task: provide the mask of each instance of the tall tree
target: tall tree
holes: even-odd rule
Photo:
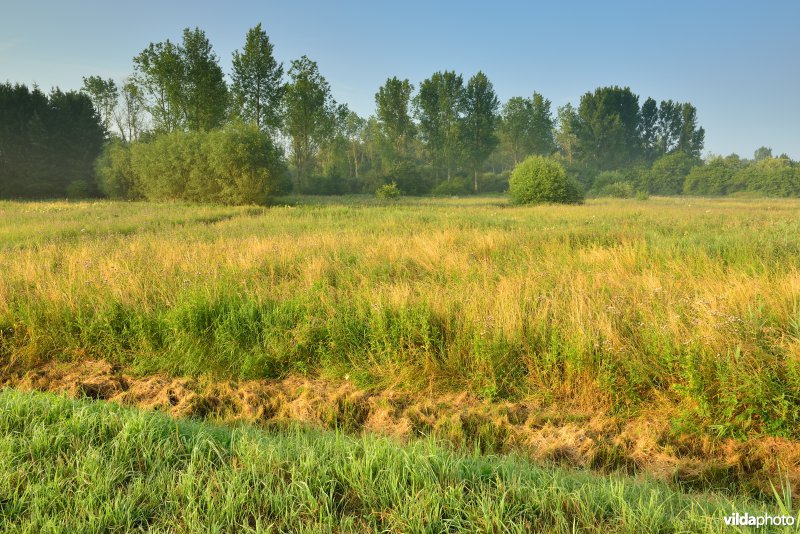
[[[317,63],[302,55],[300,59],[292,61],[288,74],[290,79],[285,88],[285,98],[286,108],[285,127],[291,142],[291,159],[295,169],[297,181],[301,190],[308,186],[308,179],[314,167],[316,155],[320,146],[334,130],[335,102],[331,96],[329,84],[319,72]]]
[[[486,160],[499,143],[496,133],[498,118],[499,101],[491,83],[484,73],[480,71],[468,81],[464,96],[464,113],[462,129],[464,147],[467,159],[473,172],[473,191],[478,192],[478,177]]]
[[[594,92],[588,92],[581,97],[578,113],[579,118],[577,131],[578,149],[580,156],[585,163],[600,170],[608,170],[622,168],[636,161],[641,154],[639,132],[639,110],[638,97],[628,88],[614,87],[597,88]]]
[[[659,151],[661,155],[671,152],[677,148],[681,133],[682,125],[682,105],[671,100],[666,100],[660,102],[658,113],[658,143]]]
[[[246,121],[252,121],[265,131],[272,131],[280,125],[281,114],[280,109],[284,91],[282,82],[283,72],[283,65],[277,62],[273,54],[273,46],[260,23],[248,31],[242,52],[234,51],[232,63],[232,97],[235,113]]]
[[[551,155],[555,149],[554,130],[554,122],[551,110],[551,101],[544,98],[541,94],[534,92],[531,101],[531,113],[530,134],[532,150],[535,154],[544,155]]]
[[[528,99],[521,97],[511,97],[503,107],[499,130],[500,134],[512,157],[515,166],[523,159],[532,152],[530,130],[530,125],[532,113],[531,103]]]
[[[368,122],[353,111],[349,111],[345,119],[344,126],[344,133],[350,145],[350,155],[354,178],[359,179],[359,165],[363,157],[363,147],[366,127]]]
[[[196,131],[207,131],[222,125],[226,117],[228,106],[228,92],[222,69],[209,41],[204,32],[198,28],[192,30],[185,28],[183,34],[183,42],[180,52],[185,77],[183,85],[183,90],[186,124],[189,130]]]
[[[377,115],[382,131],[393,150],[393,159],[402,158],[407,155],[409,141],[413,138],[415,129],[413,121],[410,115],[411,97],[414,87],[407,79],[401,80],[396,77],[388,79],[375,95]]]
[[[144,129],[144,122],[143,113],[145,105],[144,99],[139,86],[130,79],[126,79],[122,86],[121,97],[121,102],[116,109],[114,114],[116,126],[124,143],[136,140]]]
[[[99,76],[90,76],[88,77],[83,77],[83,84],[82,91],[88,95],[95,110],[99,113],[102,125],[107,135],[110,134],[111,125],[119,96],[119,91],[115,82],[113,79],[104,79]]]
[[[558,108],[557,113],[558,128],[555,137],[558,147],[570,165],[573,163],[578,144],[578,140],[576,132],[579,120],[577,112],[571,104],[568,103]]]
[[[452,71],[435,72],[431,77],[420,84],[420,89],[414,101],[416,113],[419,120],[420,134],[437,169],[444,167],[449,182],[461,153],[460,124],[464,102],[464,94],[463,77]]]
[[[183,95],[183,84],[185,77],[185,70],[179,47],[167,40],[161,43],[150,43],[147,48],[134,58],[134,73],[133,78],[146,103],[145,106],[152,119],[154,129],[158,132],[171,132],[182,128],[185,121]]]
[[[684,102],[681,106],[681,127],[677,145],[677,149],[682,151],[696,158],[700,157],[704,144],[704,129],[697,126],[697,115],[696,108],[692,105]]]
[[[659,112],[657,102],[652,98],[648,98],[641,107],[639,131],[642,143],[642,148],[646,159],[650,162],[654,161],[660,154],[659,150],[658,135],[659,135],[658,128]]]

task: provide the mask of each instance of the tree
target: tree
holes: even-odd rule
[[[183,98],[183,82],[185,77],[184,66],[178,46],[168,40],[162,43],[150,43],[148,47],[133,59],[134,65],[134,74],[133,79],[143,98],[147,110],[152,118],[154,129],[158,132],[164,132],[168,133],[182,128],[185,120]]]
[[[677,149],[695,158],[699,158],[701,154],[704,144],[704,129],[697,126],[696,108],[687,102],[681,105],[681,116],[680,133],[678,138]]]
[[[183,34],[183,43],[180,49],[180,56],[183,66],[184,79],[182,92],[186,125],[190,131],[207,131],[221,126],[226,118],[228,106],[228,92],[223,73],[212,47],[204,32],[198,28],[192,30],[185,28]]]
[[[514,165],[518,164],[520,160],[532,152],[531,144],[530,129],[530,119],[532,115],[531,104],[529,100],[522,97],[512,97],[504,104],[499,127],[499,131],[503,141],[507,145],[508,149],[511,154]]]
[[[499,142],[495,132],[498,120],[498,113],[499,101],[491,83],[484,73],[480,71],[468,81],[464,96],[464,113],[462,130],[465,152],[474,176],[473,187],[476,193],[478,189],[478,175],[491,152],[495,149]]]
[[[578,139],[576,133],[578,122],[578,117],[577,113],[572,105],[568,103],[558,108],[557,112],[558,122],[558,129],[555,135],[555,139],[558,147],[565,158],[568,164],[572,165],[578,145]]]
[[[461,151],[460,123],[464,102],[464,94],[463,77],[452,71],[445,71],[435,73],[420,84],[420,89],[414,101],[416,114],[420,122],[419,126],[421,136],[438,172],[443,167],[449,182]]]
[[[106,133],[110,133],[111,124],[113,119],[119,96],[119,92],[116,84],[113,79],[103,79],[99,76],[91,76],[89,77],[83,77],[83,86],[82,91],[89,96],[94,108],[99,114],[101,119],[101,123]]]
[[[285,127],[291,141],[291,159],[295,169],[298,183],[301,189],[307,187],[307,182],[315,163],[314,159],[320,146],[333,131],[334,125],[335,102],[331,96],[329,84],[319,72],[317,63],[302,55],[300,59],[292,61],[288,74],[291,81],[285,86],[285,98],[286,108]]]
[[[183,41],[181,47],[167,40],[162,43],[151,44],[134,58],[134,79],[140,90],[157,132],[170,132],[185,128],[194,131],[205,131],[221,126],[226,118],[228,103],[228,93],[222,70],[207,38],[202,30],[185,28],[183,34]]]
[[[367,126],[367,121],[359,116],[355,112],[349,111],[345,119],[344,130],[346,136],[350,144],[350,152],[353,171],[353,175],[357,180],[359,177],[359,164],[363,157],[363,143],[365,135],[365,131]]]
[[[659,116],[658,103],[652,98],[648,97],[641,108],[640,116],[639,133],[645,158],[649,162],[655,160],[660,154],[658,142],[659,140],[659,133],[658,126]]]
[[[123,83],[121,95],[121,103],[115,111],[114,117],[116,125],[123,142],[131,142],[137,140],[144,128],[144,121],[143,114],[145,107],[144,97],[139,86],[134,83],[130,78]]]
[[[754,155],[754,161],[760,161],[768,158],[772,158],[772,149],[768,147],[763,146],[755,150]]]
[[[243,52],[234,51],[232,63],[232,97],[235,113],[244,120],[253,122],[264,131],[274,130],[280,125],[281,117],[280,109],[284,91],[281,81],[283,76],[283,65],[278,63],[273,56],[273,46],[260,23],[247,32]]]
[[[407,79],[401,81],[396,76],[388,79],[375,95],[377,116],[383,133],[389,142],[394,152],[392,159],[403,159],[407,154],[409,141],[413,138],[415,131],[413,120],[410,115],[411,97],[414,87]]]
[[[682,193],[684,189],[684,181],[689,174],[692,168],[700,163],[697,159],[685,152],[681,151],[675,151],[660,158],[653,163],[649,178],[649,184],[648,188],[650,193],[660,195],[677,195]]]
[[[582,96],[578,110],[577,135],[577,150],[583,162],[600,170],[618,169],[635,162],[640,155],[639,120],[639,110],[638,97],[628,88],[613,87],[599,88]]]
[[[544,98],[541,94],[534,92],[531,102],[531,111],[530,136],[532,149],[534,154],[545,155],[551,155],[555,149],[554,130],[554,123],[551,111],[551,101]]]
[[[93,165],[105,142],[105,132],[100,117],[86,93],[64,92],[57,88],[47,96],[34,86],[32,90],[23,85],[0,84],[0,196],[18,198],[64,198],[70,191],[91,194],[96,191]]]

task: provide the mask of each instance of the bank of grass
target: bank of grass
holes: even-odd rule
[[[271,208],[221,208],[174,204],[120,203],[0,203],[0,354],[6,367],[21,370],[52,359],[104,358],[141,373],[205,374],[236,378],[274,378],[296,374],[353,379],[364,387],[389,385],[409,391],[467,391],[487,400],[534,399],[543,406],[582,403],[623,416],[647,410],[668,415],[676,432],[714,438],[771,435],[800,439],[800,201],[721,199],[592,200],[583,206],[511,207],[503,197],[459,199],[404,199],[390,207],[370,198],[287,200]]]
[[[245,426],[234,428],[184,420],[174,420],[162,414],[125,409],[111,403],[69,400],[56,395],[2,390],[0,394],[0,530],[7,532],[91,532],[128,531],[229,532],[263,531],[530,532],[720,532],[724,527],[723,516],[733,513],[780,514],[784,496],[777,492],[777,505],[709,494],[685,494],[658,483],[538,467],[514,457],[490,457],[449,452],[426,440],[401,447],[385,438],[367,436],[356,438],[336,433],[292,429],[268,432]]]

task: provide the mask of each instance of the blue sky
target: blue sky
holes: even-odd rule
[[[706,152],[751,156],[756,147],[766,145],[800,160],[800,1],[794,1],[548,2],[403,1],[399,2],[229,1],[224,3],[163,1],[116,2],[89,0],[81,2],[0,0],[0,81],[37,83],[42,87],[79,88],[82,76],[94,74],[121,79],[132,71],[132,58],[152,41],[179,40],[182,28],[198,26],[206,31],[227,73],[232,51],[242,45],[247,29],[261,21],[273,42],[278,59],[286,63],[304,54],[317,61],[337,100],[366,116],[374,111],[374,94],[388,76],[408,77],[415,85],[438,69],[456,70],[468,77],[481,69],[490,77],[501,100],[540,91],[556,105],[578,102],[581,94],[602,85],[628,85],[640,96],[693,102],[697,106],[700,122],[706,129]]]

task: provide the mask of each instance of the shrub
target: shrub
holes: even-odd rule
[[[392,183],[383,185],[379,187],[376,191],[376,195],[379,199],[384,200],[397,200],[402,194],[396,183],[392,182]]]
[[[395,183],[403,193],[411,195],[422,195],[431,192],[432,185],[429,181],[425,179],[419,167],[414,163],[410,161],[403,161],[393,165],[388,172],[383,178],[386,183]]]
[[[435,196],[460,196],[469,195],[471,192],[468,184],[465,179],[458,177],[454,177],[449,180],[440,183],[430,192]]]
[[[768,196],[781,197],[800,196],[800,168],[788,158],[780,158],[761,159],[738,171],[732,180],[736,187],[751,192],[757,192]]]
[[[734,181],[734,175],[744,166],[736,155],[725,158],[714,158],[704,165],[692,167],[684,182],[683,193],[701,195],[723,195],[733,193],[739,188]]]
[[[68,185],[66,191],[67,198],[72,199],[84,199],[92,196],[92,189],[89,183],[84,180],[75,180]]]
[[[582,202],[582,196],[578,185],[567,177],[565,170],[557,161],[540,156],[531,156],[516,167],[510,176],[509,191],[513,202],[520,204],[553,202],[573,204]]]
[[[136,142],[128,148],[116,142],[108,146],[97,167],[104,193],[113,198],[134,198],[143,197],[149,200],[181,200],[230,204],[264,203],[268,196],[279,192],[285,171],[280,151],[274,147],[270,138],[253,125],[234,122],[222,129],[205,132],[176,132],[158,136],[147,142]]]
[[[605,189],[615,183],[620,183],[626,181],[625,176],[619,171],[602,171],[594,179],[589,194],[592,196],[598,196],[605,195]]]
[[[601,195],[616,198],[632,198],[635,193],[634,185],[629,182],[615,182],[605,187],[601,192]]]
[[[648,191],[653,194],[662,195],[678,195],[682,193],[685,179],[692,167],[699,164],[698,159],[682,151],[678,151],[661,157],[654,162],[649,173],[648,187]]]
[[[105,146],[103,151],[97,161],[95,168],[101,192],[112,199],[135,199],[140,197],[136,184],[137,180],[131,164],[131,152],[130,147],[125,145],[118,140],[114,140]]]
[[[509,185],[510,171],[505,171],[500,173],[486,173],[482,176],[479,177],[479,191],[483,193],[503,193],[508,191]]]

